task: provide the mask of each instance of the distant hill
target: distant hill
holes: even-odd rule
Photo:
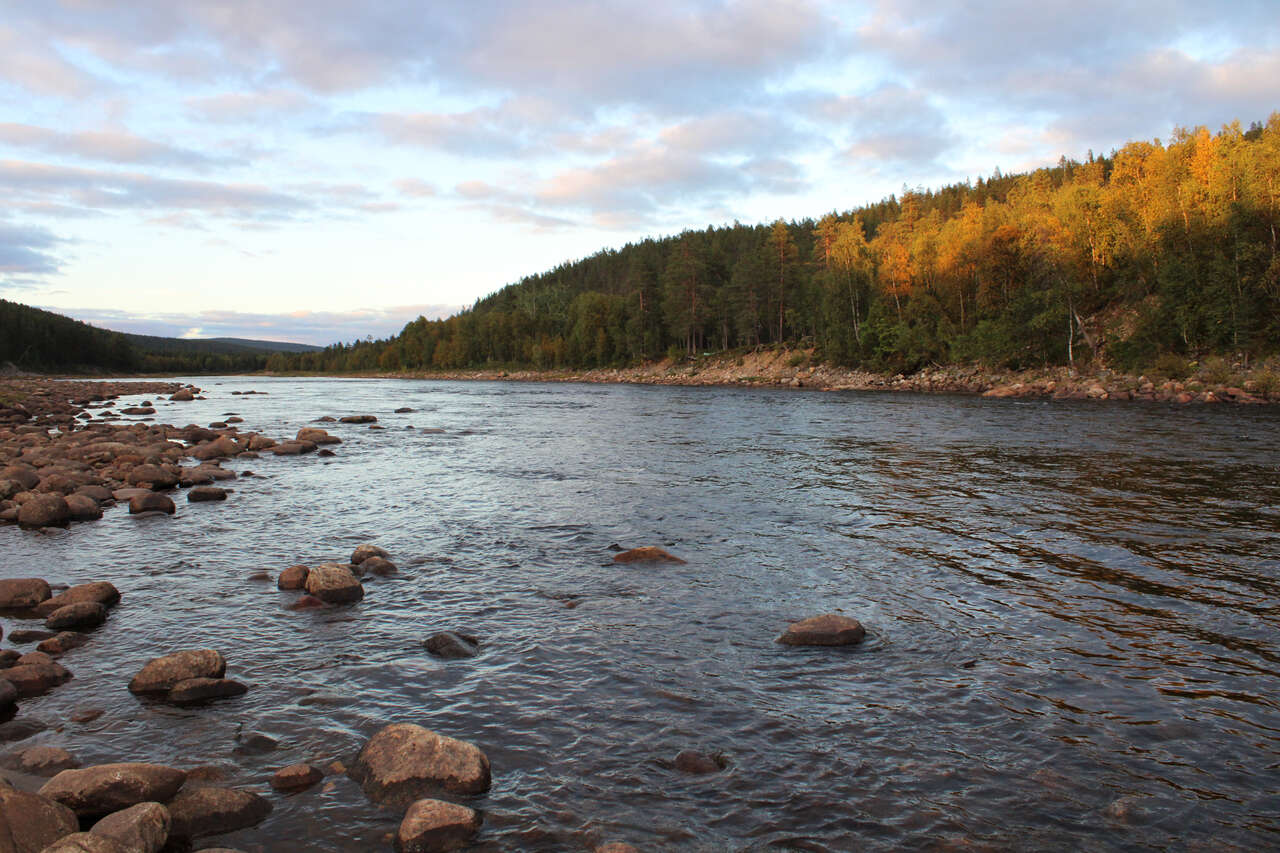
[[[209,353],[229,355],[239,355],[249,353],[272,353],[276,352],[299,353],[320,351],[322,347],[298,343],[232,338],[186,339],[124,333],[125,337],[137,348],[146,352],[170,354],[171,353]]]

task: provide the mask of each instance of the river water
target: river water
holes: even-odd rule
[[[331,423],[337,456],[236,460],[227,467],[250,471],[225,504],[180,504],[176,517],[133,518],[117,506],[100,521],[45,533],[0,528],[1,572],[65,582],[113,580],[124,598],[90,643],[63,656],[75,679],[23,707],[5,731],[35,721],[49,727],[15,745],[63,745],[87,763],[133,760],[220,767],[226,784],[254,787],[276,804],[266,823],[216,840],[249,851],[384,849],[401,815],[372,806],[344,775],[292,797],[271,793],[264,783],[276,768],[299,761],[348,762],[367,737],[388,722],[414,722],[481,746],[493,763],[493,791],[468,802],[485,815],[475,850],[582,850],[615,839],[649,850],[1254,850],[1280,848],[1280,414],[1275,407],[1207,407],[977,399],[967,397],[558,384],[200,377],[207,401],[158,404],[158,422],[207,424],[235,411],[249,428],[280,438],[323,415],[376,414],[385,430]],[[125,690],[129,677],[151,656],[190,646],[220,648],[248,695],[185,711],[140,701]],[[381,544],[400,567],[399,577],[366,580],[366,598],[356,606],[293,613],[284,607],[296,597],[250,575],[346,557],[361,542]],[[790,621],[836,609],[863,621],[869,639],[854,649],[796,649],[773,642]],[[478,635],[483,651],[472,660],[440,662],[421,649],[425,636],[449,628]],[[661,545],[688,564],[615,566],[609,547]],[[718,775],[684,776],[671,763],[684,748],[722,754],[729,767]],[[69,720],[86,707],[106,711],[89,724]],[[251,733],[275,739],[274,750],[253,751]]]

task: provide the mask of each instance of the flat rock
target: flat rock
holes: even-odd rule
[[[318,445],[333,444],[338,444],[342,442],[341,438],[336,436],[331,435],[325,430],[321,428],[309,427],[304,427],[298,431],[295,440],[301,442],[311,442]]]
[[[193,838],[226,833],[256,825],[266,818],[272,810],[271,802],[249,791],[216,787],[195,787],[184,789],[167,804],[171,818],[171,835],[180,838]]]
[[[443,790],[457,794],[479,794],[489,790],[491,779],[489,761],[482,751],[473,744],[447,737],[413,724],[392,724],[381,729],[363,747],[348,771],[348,775],[361,785],[367,797],[375,802],[395,806],[405,806],[426,794]]]
[[[0,679],[9,682],[17,691],[19,697],[26,698],[41,695],[70,679],[73,675],[58,663],[40,664],[17,665],[0,670]]]
[[[53,611],[45,620],[46,628],[57,631],[68,630],[86,630],[94,628],[104,623],[107,616],[107,609],[101,604],[94,601],[85,601],[80,603],[70,604]]]
[[[336,604],[357,602],[363,598],[364,590],[360,582],[348,567],[338,564],[324,564],[310,569],[305,584],[306,591],[311,595],[327,603]]]
[[[209,502],[226,500],[228,492],[223,488],[212,486],[198,486],[188,491],[188,501],[193,503],[196,502]]]
[[[90,831],[93,835],[103,836],[118,842],[133,853],[158,853],[164,846],[170,834],[171,818],[168,809],[159,802],[143,802],[118,812],[114,812],[98,821]]]
[[[661,562],[680,564],[685,564],[686,561],[669,553],[662,549],[652,546],[646,546],[631,549],[615,554],[612,560],[616,563]]]
[[[341,423],[356,424],[374,423],[378,420],[375,416],[364,414],[366,415],[350,415],[339,418]]]
[[[199,677],[180,681],[167,693],[167,700],[175,704],[192,704],[222,698],[227,698],[245,694],[248,689],[245,685],[232,679]]]
[[[68,751],[59,747],[43,746],[34,746],[6,756],[2,760],[3,767],[32,775],[50,777],[63,770],[80,767],[80,762]]]
[[[306,580],[309,573],[309,568],[304,565],[295,565],[287,568],[280,573],[277,582],[278,589],[283,590],[294,590],[303,589],[306,584]]]
[[[157,465],[151,464],[142,464],[134,467],[126,477],[126,482],[132,486],[157,490],[169,489],[178,486],[180,479],[179,475]]]
[[[281,791],[299,791],[310,787],[322,780],[324,776],[323,771],[313,765],[305,764],[297,764],[279,769],[273,776],[270,782],[272,788]]]
[[[136,693],[167,692],[180,682],[195,678],[220,678],[225,674],[226,662],[221,653],[210,649],[181,651],[150,660],[129,683],[129,691]]]
[[[56,636],[55,632],[35,629],[19,629],[11,632],[8,636],[11,642],[18,644],[23,644],[42,641]]]
[[[119,592],[113,584],[103,581],[97,581],[73,586],[41,603],[34,609],[39,616],[47,616],[57,609],[73,604],[88,602],[95,602],[109,608],[117,603],[121,597]]]
[[[77,832],[79,826],[75,813],[64,805],[50,799],[6,786],[0,786],[0,849],[7,853],[38,853],[65,836]]]
[[[185,771],[163,765],[144,763],[114,763],[61,771],[38,791],[41,795],[57,801],[72,809],[79,817],[100,817],[148,801],[163,802],[171,800],[182,786],[186,778]]]
[[[42,579],[33,578],[0,579],[0,609],[23,609],[35,607],[50,597],[51,589],[48,583]]]
[[[465,806],[434,799],[421,799],[412,803],[406,812],[394,840],[394,846],[397,853],[432,853],[456,850],[466,846],[480,828],[481,818],[476,811]]]
[[[424,641],[424,646],[428,652],[437,657],[448,659],[460,659],[473,657],[478,654],[478,639],[473,636],[456,632],[447,631],[433,634]]]
[[[861,642],[865,636],[865,629],[857,620],[838,614],[832,613],[811,617],[791,624],[783,634],[777,638],[777,642],[790,645],[835,646],[851,645]]]

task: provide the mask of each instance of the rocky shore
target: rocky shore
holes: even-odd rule
[[[1057,368],[1018,372],[992,371],[972,366],[931,367],[909,375],[890,375],[836,367],[812,361],[812,355],[804,351],[765,350],[737,355],[714,355],[678,361],[667,359],[634,367],[585,370],[475,370],[380,374],[400,378],[649,384],[654,385],[793,388],[826,391],[852,390],[982,395],[986,397],[1139,401],[1173,403],[1224,403],[1255,404],[1280,402],[1280,382],[1269,370],[1217,369],[1190,373],[1182,379],[1121,373],[1107,370],[1088,371]]]

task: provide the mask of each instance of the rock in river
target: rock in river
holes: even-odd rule
[[[304,565],[295,565],[287,568],[280,573],[277,583],[278,590],[297,590],[305,587],[307,577],[309,573],[309,568]]]
[[[228,492],[224,489],[219,487],[209,486],[198,486],[188,491],[188,502],[199,502],[222,501],[226,499]]]
[[[359,565],[367,559],[373,557],[388,558],[390,553],[376,545],[366,543],[356,547],[351,556],[350,562],[354,565]]]
[[[173,798],[185,781],[185,771],[161,765],[142,763],[118,763],[91,766],[83,769],[61,771],[40,789],[40,794],[68,806],[80,817],[94,817],[106,815],[145,802],[166,802]]]
[[[42,796],[6,786],[0,787],[0,849],[17,853],[38,853],[61,838],[76,832],[79,828],[75,813],[64,805]]]
[[[297,764],[282,768],[275,773],[270,782],[272,788],[281,791],[296,792],[310,787],[323,779],[323,772],[317,767],[307,764]]]
[[[97,627],[105,622],[107,614],[106,608],[102,604],[92,601],[86,601],[78,603],[69,604],[54,611],[46,618],[45,626],[53,631],[72,630],[87,630]]]
[[[158,802],[144,802],[102,818],[90,830],[92,834],[112,839],[134,853],[158,853],[164,846],[170,834],[171,818],[168,809]]]
[[[9,682],[16,690],[20,697],[28,697],[39,696],[70,679],[73,675],[58,663],[38,663],[32,664],[17,665],[4,669],[0,669],[0,679]]]
[[[651,546],[645,546],[631,549],[617,554],[613,557],[613,561],[617,563],[656,562],[666,562],[680,564],[686,563],[686,561],[667,552],[663,549]]]
[[[258,824],[270,814],[272,806],[268,800],[252,792],[229,788],[211,787],[186,788],[167,804],[172,819],[171,834],[179,838],[193,838],[226,833]]]
[[[475,810],[461,805],[433,799],[423,799],[414,802],[409,806],[401,823],[394,841],[396,853],[432,853],[455,850],[465,847],[481,826],[480,816]]]
[[[35,609],[37,615],[46,616],[65,606],[84,602],[96,602],[110,608],[120,600],[120,593],[112,583],[102,581],[76,585],[38,604]]]
[[[35,607],[50,598],[51,589],[48,583],[42,579],[34,578],[0,579],[0,609],[22,609]]]
[[[37,646],[37,650],[53,656],[61,655],[72,649],[82,645],[88,641],[88,635],[75,631],[62,631],[52,637],[42,641]]]
[[[171,515],[175,513],[176,509],[174,502],[167,496],[156,492],[132,497],[129,501],[129,514],[135,514],[156,511]]]
[[[226,662],[221,653],[210,649],[182,651],[150,660],[130,682],[129,689],[133,694],[167,692],[180,682],[194,678],[220,678],[225,674]]]
[[[348,566],[334,563],[327,563],[310,569],[305,584],[305,588],[309,594],[327,603],[336,604],[357,602],[363,598],[364,590],[360,582]]]
[[[237,696],[245,694],[248,688],[242,683],[226,678],[201,678],[184,679],[169,690],[167,700],[175,704],[193,704],[210,700]]]
[[[64,496],[55,493],[34,494],[19,507],[18,521],[21,526],[29,528],[36,528],[67,525],[71,516],[71,510]]]
[[[380,730],[365,744],[349,769],[348,775],[361,785],[370,800],[392,806],[404,806],[426,794],[442,790],[457,794],[478,794],[489,790],[491,779],[489,761],[482,751],[473,744],[447,737],[413,724],[392,724]]]
[[[50,777],[63,770],[78,768],[81,764],[72,754],[62,748],[46,746],[34,746],[4,757],[2,762],[5,767],[32,775]]]
[[[478,639],[473,636],[456,632],[438,632],[427,638],[424,642],[425,649],[434,656],[446,659],[460,659],[474,657],[478,652]]]
[[[808,618],[790,625],[785,633],[778,637],[777,642],[790,645],[837,646],[857,644],[865,638],[865,628],[856,620],[839,614],[831,613]]]
[[[61,838],[53,844],[45,848],[39,853],[133,853],[130,848],[113,839],[87,832],[77,832]]]

